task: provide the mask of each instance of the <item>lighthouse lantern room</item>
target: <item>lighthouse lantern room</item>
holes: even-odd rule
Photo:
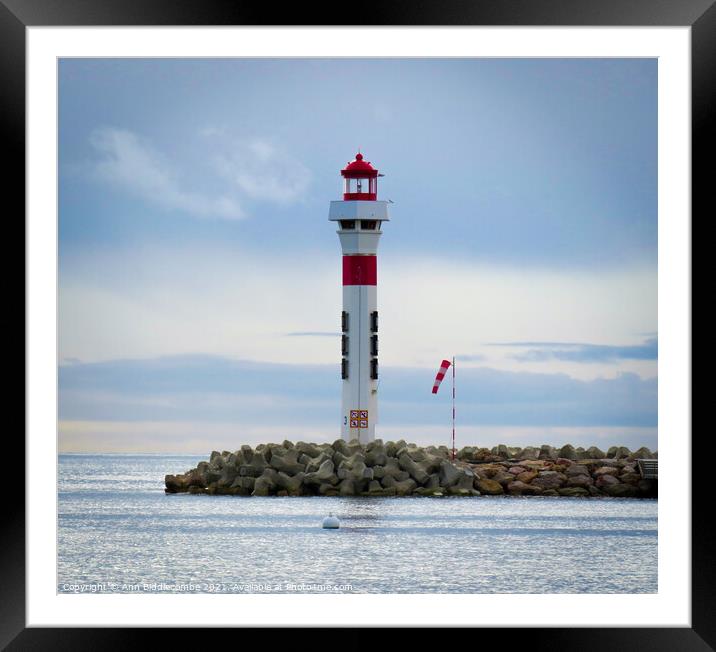
[[[344,181],[343,200],[330,202],[329,220],[337,223],[342,252],[343,309],[341,316],[341,367],[342,389],[341,435],[344,440],[358,439],[362,443],[374,440],[378,413],[378,336],[377,283],[377,250],[383,222],[388,221],[388,202],[377,200],[377,181],[380,173],[360,153],[340,171]]]

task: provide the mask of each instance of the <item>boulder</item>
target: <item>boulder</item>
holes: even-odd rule
[[[453,485],[452,484],[452,488],[456,488],[468,490],[470,493],[474,488],[474,484],[476,480],[476,476],[472,470],[468,468],[461,469],[462,472],[458,482]]]
[[[531,483],[538,475],[538,471],[526,471],[516,476],[516,480],[521,482],[527,484]]]
[[[604,475],[610,475],[617,476],[620,470],[616,467],[610,466],[602,466],[593,471],[592,475],[597,477]]]
[[[605,474],[604,475],[596,476],[595,486],[602,489],[608,486],[619,484],[619,480],[613,475]]]
[[[572,465],[576,463],[574,460],[571,460],[567,458],[562,457],[558,457],[555,461],[555,465],[558,465],[567,468]]]
[[[552,462],[548,460],[534,460],[530,461],[521,461],[520,466],[524,467],[530,471],[540,471],[545,470],[552,465]]]
[[[380,483],[383,488],[389,488],[393,487],[394,488],[397,482],[392,475],[386,475],[380,479]]]
[[[271,452],[271,458],[269,462],[270,466],[277,471],[281,471],[290,476],[295,475],[300,472],[305,471],[305,465],[300,463],[298,459],[299,455],[298,451],[294,448],[287,449],[281,448],[274,448]]]
[[[398,463],[401,469],[409,473],[412,478],[419,484],[423,484],[429,479],[429,475],[421,465],[407,453],[403,453],[398,459]]]
[[[238,474],[238,471],[234,465],[227,464],[221,471],[221,475],[217,481],[217,487],[225,487],[227,488],[231,486]]]
[[[344,478],[338,486],[339,494],[345,496],[352,496],[356,495],[357,491],[353,478]]]
[[[555,449],[548,445],[542,445],[537,459],[544,460],[556,459],[557,455]]]
[[[289,495],[298,496],[296,495],[301,495],[301,491],[305,474],[301,471],[292,477],[281,471],[277,475],[276,483],[278,487],[287,491]]]
[[[320,485],[318,489],[318,494],[326,496],[335,496],[339,495],[338,487],[327,483]]]
[[[443,460],[440,467],[439,477],[441,486],[446,487],[452,486],[459,481],[461,474],[461,470],[449,461]]]
[[[335,452],[339,452],[347,456],[348,454],[348,448],[346,442],[342,439],[336,439],[331,445],[334,451]]]
[[[215,484],[219,481],[222,476],[222,474],[220,470],[210,468],[205,470],[205,471],[202,475],[203,485],[207,486]]]
[[[585,475],[589,475],[589,470],[587,466],[580,464],[573,464],[566,469],[565,472],[567,476]]]
[[[359,438],[354,438],[349,441],[347,445],[348,455],[352,455],[358,452],[362,453],[363,447],[360,443]]]
[[[589,486],[594,484],[594,480],[590,476],[586,474],[581,474],[577,475],[568,476],[566,487],[578,488],[576,487],[586,488]]]
[[[388,459],[382,470],[383,476],[391,476],[396,479],[404,473],[398,465],[397,461],[392,458],[388,458]]]
[[[483,494],[490,495],[500,495],[504,493],[503,486],[498,482],[491,479],[486,478],[482,479],[478,479],[475,481],[475,485],[479,491]]]
[[[564,485],[566,481],[566,477],[564,474],[552,471],[541,471],[538,476],[532,480],[531,484],[542,489],[544,495],[544,490],[553,489],[558,489]]]
[[[641,447],[631,455],[636,459],[654,459],[655,455],[651,452],[649,448],[645,447]]]
[[[365,458],[365,462],[369,467],[380,466],[384,466],[386,463],[388,458],[384,445],[373,445],[369,450],[366,451]]]
[[[402,481],[396,481],[394,487],[396,491],[397,495],[410,495],[417,486],[416,481],[411,478],[407,479]]]
[[[311,458],[306,464],[305,471],[308,473],[316,472],[326,461],[330,461],[332,466],[334,466],[333,459],[333,455],[330,455],[323,451],[322,451],[316,456]],[[303,461],[299,457],[299,462]]]
[[[236,490],[234,495],[251,495],[254,489],[256,478],[248,476],[237,476],[229,489]]]
[[[577,460],[576,452],[574,448],[571,444],[566,444],[558,451],[558,458],[563,458],[569,460]]]
[[[538,459],[540,451],[534,447],[528,446],[523,449],[518,453],[516,457],[521,460],[527,460]]]
[[[185,490],[183,479],[181,476],[178,477],[174,475],[165,475],[165,493],[176,493],[181,492]]]
[[[524,467],[520,466],[512,466],[508,469],[508,473],[513,474],[511,475],[516,476],[527,471],[528,470]]]
[[[367,491],[370,493],[371,492],[375,493],[376,492],[383,492],[383,488],[380,483],[376,480],[371,480],[368,485]]]
[[[511,483],[507,485],[507,490],[510,494],[515,495],[538,495],[542,493],[541,489],[525,483],[518,480],[516,480]]]
[[[589,496],[590,494],[588,490],[582,487],[576,487],[566,487],[558,489],[559,495],[563,496],[574,497],[578,497]]]
[[[499,483],[504,486],[511,482],[515,481],[515,476],[508,472],[503,470],[496,473],[491,479],[492,480]]]
[[[315,473],[317,478],[323,481],[326,481],[334,475],[334,465],[331,459],[326,459],[320,465]]]
[[[305,454],[311,458],[315,458],[322,454],[322,450],[316,445],[300,441],[296,443],[295,448],[300,454]]]
[[[622,473],[619,477],[620,483],[629,484],[635,486],[637,486],[640,480],[642,479],[639,473],[630,472],[628,473]]]
[[[475,447],[471,446],[467,446],[458,450],[456,456],[458,460],[471,461],[473,457],[475,451]]]
[[[607,457],[605,453],[597,447],[593,446],[588,448],[585,454],[587,459],[602,459]]]
[[[278,475],[275,470],[268,468],[255,480],[252,496],[267,496],[277,489],[277,479]]]
[[[506,470],[501,464],[489,463],[487,464],[481,464],[476,467],[475,471],[480,477],[487,478],[493,478],[497,473]]]

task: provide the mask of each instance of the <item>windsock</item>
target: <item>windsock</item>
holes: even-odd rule
[[[433,394],[437,394],[439,386],[445,375],[451,363],[447,360],[443,360],[436,376],[432,391]]]

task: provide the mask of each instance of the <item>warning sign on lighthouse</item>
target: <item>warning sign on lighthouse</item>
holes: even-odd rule
[[[368,428],[368,410],[350,410],[350,428]]]

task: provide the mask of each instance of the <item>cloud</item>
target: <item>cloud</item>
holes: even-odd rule
[[[539,362],[557,360],[581,363],[614,362],[621,360],[658,360],[658,337],[646,339],[641,345],[603,345],[584,343],[554,342],[516,342],[492,343],[491,346],[522,347],[529,347],[528,352],[512,355],[514,359],[525,362]]]
[[[473,362],[483,362],[487,360],[487,356],[479,354],[474,354],[466,355],[460,354],[456,356],[456,361]]]
[[[231,243],[208,247],[194,243],[180,246],[155,246],[113,251],[83,251],[62,256],[59,305],[60,355],[88,361],[201,352],[278,363],[334,363],[336,355],[335,341],[342,303],[339,251],[332,256],[312,255],[303,251],[267,252]],[[584,380],[631,370],[643,376],[656,376],[656,360],[620,360],[585,364],[555,358],[539,362],[516,361],[511,354],[527,350],[490,346],[484,342],[620,342],[628,334],[653,330],[656,323],[655,269],[566,274],[486,266],[423,257],[417,262],[399,255],[379,261],[378,307],[381,314],[381,364],[388,366],[420,366],[434,370],[442,359],[456,354],[463,368],[484,364],[483,355],[492,367],[517,371],[561,371]]]
[[[208,450],[219,445],[212,439],[214,431],[229,432],[232,426],[237,447],[250,432],[291,433],[291,438],[309,440],[324,436],[328,441],[337,437],[341,387],[338,365],[300,365],[263,363],[208,355],[187,355],[138,360],[118,360],[62,366],[59,370],[59,418],[69,441],[87,424],[94,423],[97,450],[106,450],[103,431],[111,431],[115,423],[132,432],[132,423],[151,423],[154,434],[161,433],[161,424],[178,433],[174,442],[168,437],[162,450],[186,450],[187,424],[191,424],[191,442],[204,444],[196,450]],[[619,432],[642,433],[641,443],[654,448],[657,422],[657,380],[643,380],[634,374],[623,374],[614,379],[578,380],[565,375],[509,372],[486,368],[463,368],[458,381],[458,430],[475,438],[471,443],[484,443],[481,433],[499,433],[502,441],[510,440],[510,432],[530,434],[529,443],[551,443],[551,438],[539,440],[539,433],[560,432],[575,445],[595,443],[599,429],[613,433],[613,443],[625,443]],[[449,429],[451,392],[430,394],[435,371],[418,368],[388,366],[381,369],[379,431],[425,443],[435,442]],[[207,431],[202,440],[201,423]]]
[[[342,333],[334,332],[291,332],[286,334],[287,336],[292,337],[331,337],[340,336]]]
[[[252,199],[268,201],[284,205],[294,203],[303,198],[311,180],[311,174],[308,168],[297,159],[268,141],[261,139],[255,139],[247,143],[236,145],[229,154],[219,155],[215,158],[215,165],[218,171],[246,196]]]
[[[93,164],[94,175],[100,180],[168,210],[178,211],[200,218],[241,219],[245,214],[237,199],[229,195],[217,196],[186,190],[174,169],[164,155],[157,151],[131,131],[115,128],[105,127],[97,129],[91,134],[90,143],[98,157]]]

